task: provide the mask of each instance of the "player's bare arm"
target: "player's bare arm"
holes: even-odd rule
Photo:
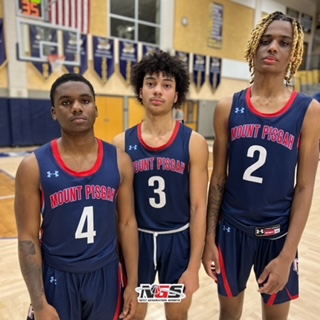
[[[216,230],[221,207],[225,184],[227,176],[228,148],[228,122],[230,111],[232,104],[232,96],[219,101],[215,110],[214,117],[214,122],[213,124],[215,132],[215,139],[213,149],[213,169],[210,181],[207,210],[207,226],[205,247],[202,260],[205,269],[208,275],[216,281],[217,281],[216,273],[220,273],[220,266],[218,258],[218,252],[215,243]],[[214,270],[212,270],[212,263],[214,263]]]
[[[123,311],[120,317],[124,319],[131,319],[135,312],[137,305],[137,294],[134,289],[137,287],[138,275],[138,230],[135,216],[134,207],[133,178],[134,173],[131,159],[127,154],[120,150],[118,150],[118,162],[121,174],[121,183],[118,194],[117,201],[118,220],[119,232],[119,238],[124,259],[127,276],[127,284],[124,295],[124,304]]]
[[[125,132],[121,133],[115,137],[113,139],[112,144],[118,147],[120,150],[125,151],[125,133],[123,133]]]
[[[40,246],[39,238],[41,202],[40,181],[40,174],[38,164],[34,154],[32,154],[23,159],[17,170],[16,179],[15,208],[16,221],[18,232],[18,253],[21,270],[29,292],[33,308],[38,320],[42,316],[51,316],[51,319],[59,319],[58,315],[54,308],[48,305],[45,295],[42,276],[42,256]]]
[[[183,276],[183,281],[186,286],[186,294],[193,294],[199,287],[199,279],[198,274],[201,263],[201,259],[203,251],[206,225],[206,211],[207,195],[208,173],[208,146],[206,141],[200,134],[193,132],[191,137],[189,149],[190,151],[190,187],[191,209],[190,227],[191,243],[191,249],[188,267]]]
[[[318,148],[320,136],[320,105],[317,101],[313,100],[306,114],[301,135],[297,176],[297,180],[292,208],[288,233],[285,244],[279,257],[270,263],[260,277],[259,282],[264,282],[269,275],[268,282],[259,291],[271,294],[278,292],[283,289],[288,280],[289,273],[289,269],[295,257],[298,246],[307,221],[311,205],[316,174],[318,164],[319,154]]]

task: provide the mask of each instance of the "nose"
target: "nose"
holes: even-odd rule
[[[154,90],[153,90],[155,95],[161,95],[162,93],[162,89],[161,84],[157,84],[154,86]]]
[[[82,104],[77,100],[75,100],[72,106],[72,112],[75,113],[82,112],[83,110]]]
[[[273,53],[277,52],[278,50],[278,45],[276,40],[272,40],[274,41],[271,41],[268,48],[268,52]]]

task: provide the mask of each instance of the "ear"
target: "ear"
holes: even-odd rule
[[[176,103],[178,100],[178,92],[176,92],[175,95],[174,99],[174,103]]]
[[[143,98],[142,93],[142,88],[140,88],[139,94],[139,98],[142,99]]]
[[[95,105],[96,117],[98,117],[98,109],[97,105]]]
[[[57,121],[56,112],[55,108],[53,107],[51,107],[51,115],[54,121]]]

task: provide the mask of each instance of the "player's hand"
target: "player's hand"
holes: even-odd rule
[[[183,284],[184,284],[185,288],[184,294],[185,292],[186,296],[189,296],[196,292],[199,288],[200,284],[199,283],[199,274],[198,270],[196,271],[192,271],[188,269],[186,269],[184,273],[181,276],[178,282],[178,283]]]
[[[121,319],[127,319],[125,320],[131,319],[134,315],[136,311],[138,300],[137,302],[138,295],[134,287],[130,286],[127,286],[124,291],[123,297],[124,301],[123,308],[122,312],[119,317]]]
[[[39,311],[34,310],[34,319],[37,320],[60,320],[60,318],[55,308],[52,306],[48,304],[46,304],[46,306],[42,309]]]
[[[210,238],[206,238],[206,240],[202,258],[202,263],[204,267],[207,274],[217,283],[218,279],[218,274],[220,274],[221,270],[220,268],[219,257],[218,249],[215,243],[214,237]]]
[[[258,279],[259,288],[258,292],[268,294],[270,295],[275,294],[282,290],[285,286],[287,284],[290,272],[291,264],[292,266],[292,262],[285,259],[280,256],[270,261]]]

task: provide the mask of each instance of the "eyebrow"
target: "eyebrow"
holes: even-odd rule
[[[58,99],[58,101],[66,99],[69,99],[73,97],[69,95],[63,95],[65,96],[60,96]],[[94,98],[89,94],[81,94],[80,97],[85,98],[83,97],[89,98],[87,97],[92,98]]]
[[[285,35],[281,35],[279,36],[285,39],[292,40],[293,40],[293,37]],[[268,34],[266,34],[261,37],[263,38],[271,38],[275,35]]]
[[[155,80],[156,78],[157,77],[151,76],[146,76],[144,80]],[[165,81],[169,81],[174,82],[174,78],[172,76],[171,78],[167,77],[167,79],[165,76],[163,80]]]

